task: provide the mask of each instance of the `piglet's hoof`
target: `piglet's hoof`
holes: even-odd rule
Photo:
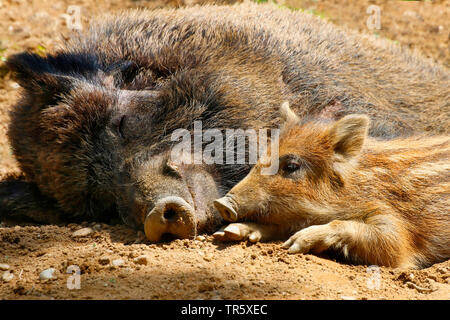
[[[223,227],[213,234],[214,238],[221,241],[242,241],[247,239],[252,242],[257,242],[261,240],[261,232],[250,225],[243,223],[234,223],[227,226]]]

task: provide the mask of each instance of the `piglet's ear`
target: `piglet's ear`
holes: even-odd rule
[[[369,120],[368,116],[355,114],[346,116],[335,122],[330,131],[331,139],[335,153],[348,158],[357,156],[361,151],[366,138],[369,124]]]
[[[288,101],[284,101],[286,102],[283,102],[279,110],[280,110],[280,114],[285,126],[296,124],[299,122],[299,118],[298,117],[291,109]]]

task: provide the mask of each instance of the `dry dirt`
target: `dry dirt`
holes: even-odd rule
[[[4,222],[0,226],[0,299],[450,299],[450,260],[423,270],[405,270],[386,268],[370,269],[366,266],[354,266],[336,262],[329,258],[310,255],[288,255],[280,246],[280,242],[251,245],[246,243],[219,243],[208,236],[200,240],[178,240],[163,244],[148,244],[142,234],[120,225],[90,224],[59,226],[10,225]],[[449,67],[450,1],[405,2],[395,1],[313,1],[285,0],[284,6],[299,8],[337,24],[390,39],[399,45],[405,45]],[[85,26],[92,17],[102,12],[133,7],[173,7],[209,1],[173,1],[169,0],[143,1],[105,1],[2,0],[0,6],[0,60],[18,51],[29,50],[42,54],[54,50],[60,38],[71,37],[64,16],[70,4],[81,7],[81,22]],[[4,67],[0,63],[0,177],[18,170],[6,138],[7,112],[17,99],[19,90]],[[366,25],[367,15],[366,10],[370,3],[381,7],[381,30],[369,30]],[[70,290],[67,284],[76,284],[74,275],[66,273],[70,264],[80,268],[80,289]],[[40,280],[40,272],[50,268],[55,268],[54,279]],[[80,237],[73,236],[74,231],[86,227],[92,228],[91,233]]]

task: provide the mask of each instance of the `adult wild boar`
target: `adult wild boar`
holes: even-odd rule
[[[175,10],[131,11],[98,19],[86,33],[68,41],[59,52],[42,57],[27,52],[10,57],[8,63],[20,85],[24,88],[22,98],[12,111],[9,138],[26,180],[5,181],[0,188],[2,214],[31,215],[42,220],[49,216],[58,215],[67,219],[98,219],[119,214],[127,224],[142,229],[144,224],[147,237],[156,242],[166,233],[183,238],[214,229],[222,220],[211,204],[213,199],[224,194],[249,171],[249,164],[174,165],[170,157],[171,135],[178,127],[192,130],[194,121],[201,121],[203,129],[216,128],[220,130],[275,127],[279,124],[278,107],[286,99],[300,116],[317,115],[335,119],[349,113],[367,113],[374,119],[371,135],[388,137],[393,132],[406,133],[425,130],[443,132],[448,130],[449,73],[446,69],[393,44],[344,30],[306,14],[277,9],[269,5],[246,4],[235,6],[209,6]]]

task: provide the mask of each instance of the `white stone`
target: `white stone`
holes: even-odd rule
[[[72,233],[72,236],[75,237],[84,237],[90,235],[92,232],[93,234],[93,229],[87,227],[78,230]]]
[[[196,237],[195,240],[200,241],[205,241],[206,239],[206,237],[201,235],[200,235]]]
[[[5,271],[10,269],[10,266],[7,264],[0,264],[0,270]]]
[[[7,282],[11,281],[14,277],[14,275],[9,271],[5,271],[2,276],[2,280],[5,282]]]
[[[124,260],[122,259],[116,259],[112,261],[112,265],[118,267],[124,265]]]
[[[50,268],[45,270],[40,273],[39,278],[42,280],[46,280],[55,278],[54,274],[56,270],[54,268]]]

